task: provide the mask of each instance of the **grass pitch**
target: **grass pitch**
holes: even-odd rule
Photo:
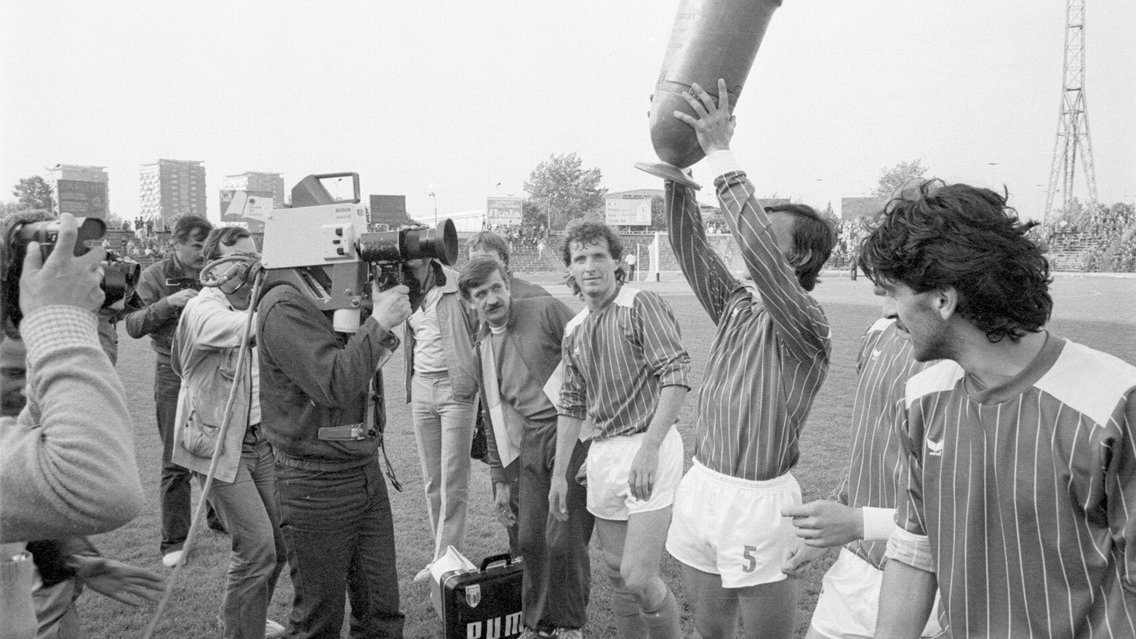
[[[794,471],[807,500],[825,497],[839,482],[846,471],[849,442],[848,422],[855,388],[855,356],[861,334],[878,316],[879,305],[866,278],[851,283],[844,272],[827,274],[815,292],[831,323],[834,348],[831,368],[802,437],[800,463]],[[407,638],[440,638],[440,623],[431,606],[427,586],[410,580],[430,559],[432,547],[416,448],[402,380],[403,361],[400,352],[387,365],[387,451],[405,491],[390,493],[397,541],[397,562]],[[168,574],[160,562],[157,488],[161,447],[155,423],[152,386],[154,365],[148,339],[134,340],[122,335],[118,368],[128,393],[135,427],[136,454],[150,508],[142,516],[120,529],[93,539],[105,555]],[[1056,308],[1049,328],[1055,333],[1136,363],[1136,279],[1092,276],[1060,276],[1052,287]],[[224,590],[230,539],[207,531],[201,533],[156,634],[161,638],[219,637],[218,611]],[[714,328],[681,277],[670,276],[662,282],[638,285],[660,292],[673,307],[693,362],[694,382],[701,379]],[[507,538],[493,517],[488,468],[475,462],[471,485],[466,553],[473,561],[507,550]],[[129,608],[88,591],[78,601],[84,628],[92,639],[141,637],[155,607]],[[608,608],[610,593],[597,548],[593,546],[593,583],[586,636],[599,639],[616,636]],[[801,579],[801,596],[797,618],[798,636],[803,636],[819,591],[821,577],[837,554],[832,549]],[[270,618],[286,623],[293,589],[285,570],[268,613]],[[696,393],[688,394],[679,422],[688,458],[691,454]],[[539,274],[532,277],[575,309],[581,307],[552,274]],[[663,574],[680,602],[684,601],[677,563],[664,553]],[[693,636],[688,607],[683,614],[684,636]]]

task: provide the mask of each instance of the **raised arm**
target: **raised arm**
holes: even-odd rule
[[[737,165],[729,146],[736,120],[730,115],[725,81],[719,80],[718,90],[723,99],[718,103],[697,84],[693,85],[694,95],[687,95],[687,100],[699,117],[695,119],[680,112],[674,115],[693,127],[716,177],[717,195],[727,223],[738,246],[747,268],[786,347],[800,359],[811,359],[829,349],[829,329],[821,308],[802,287],[789,260],[780,247],[769,216],[754,194],[754,187]]]
[[[698,204],[692,189],[667,181],[665,185],[665,204],[668,224],[669,240],[683,273],[699,301],[710,316],[712,321],[717,324],[726,306],[729,295],[742,285],[730,272],[720,257],[710,246],[707,240]]]

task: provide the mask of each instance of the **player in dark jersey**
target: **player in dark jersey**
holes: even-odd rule
[[[1136,366],[1056,336],[1044,329],[1052,307],[1048,262],[1026,233],[1032,224],[1020,222],[999,193],[958,183],[891,204],[864,241],[859,264],[885,298],[885,310],[909,336],[916,361],[943,359],[908,380],[901,431],[908,487],[898,504],[896,529],[889,541],[876,637],[917,637],[927,618],[937,585],[942,598],[940,620],[951,637],[1136,637],[1136,567],[1126,548],[1136,540],[1136,455],[1131,429],[1136,422]]]

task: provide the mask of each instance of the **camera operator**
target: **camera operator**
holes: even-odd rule
[[[295,596],[285,636],[292,638],[340,638],[346,596],[350,598],[352,636],[402,638],[404,617],[400,611],[393,526],[387,490],[377,457],[384,417],[381,378],[377,371],[400,342],[391,331],[411,314],[407,287],[399,285],[382,292],[373,289],[374,306],[371,315],[350,338],[335,332],[330,313],[323,312],[311,299],[287,281],[270,282],[258,305],[257,325],[262,421],[275,455],[276,499]],[[318,279],[326,275],[320,267],[310,267],[307,273]],[[375,379],[373,396],[367,386]]]
[[[61,218],[56,246],[45,262],[38,241],[28,245],[19,286],[19,308],[25,314],[19,328],[27,348],[28,385],[27,404],[17,417],[0,417],[0,578],[0,619],[5,619],[5,633],[19,633],[18,624],[34,623],[31,598],[31,563],[23,552],[22,542],[105,532],[125,524],[137,514],[143,503],[124,388],[99,344],[94,312],[102,303],[100,263],[105,252],[95,247],[79,258],[73,255],[78,232],[75,217],[65,213]],[[5,243],[1,260],[6,274],[9,248]],[[5,336],[16,337],[15,326],[4,325]]]
[[[156,262],[142,272],[137,288],[143,307],[128,314],[125,319],[127,334],[136,339],[149,335],[156,358],[154,385],[157,424],[163,447],[160,487],[161,533],[160,549],[163,565],[174,567],[180,558],[191,520],[191,471],[172,463],[173,435],[180,383],[170,364],[170,345],[182,311],[189,300],[197,295],[200,285],[197,280],[200,269],[204,266],[203,243],[212,227],[209,221],[197,216],[188,215],[178,218],[173,231],[173,252],[171,257]]]

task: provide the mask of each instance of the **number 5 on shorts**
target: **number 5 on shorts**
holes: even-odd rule
[[[755,572],[757,560],[756,556],[757,548],[756,546],[746,545],[744,548],[743,556],[746,561],[742,568],[744,573],[750,573]]]

